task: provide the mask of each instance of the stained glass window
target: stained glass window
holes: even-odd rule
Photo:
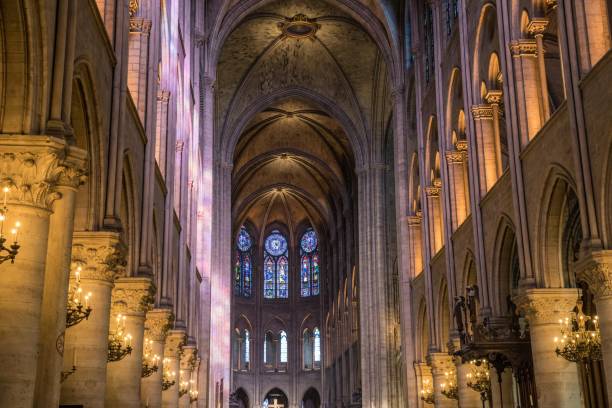
[[[236,252],[234,264],[234,291],[237,296],[250,297],[252,292],[252,264],[251,257],[252,239],[245,227],[241,227],[236,239]]]
[[[315,363],[320,363],[321,359],[320,335],[320,333],[319,328],[315,328],[313,331],[314,342],[313,349],[313,358]]]
[[[250,362],[250,335],[249,331],[245,329],[244,334],[244,362],[245,362],[247,366]]]
[[[275,230],[266,239],[264,245],[264,297],[268,299],[281,298],[289,298],[289,265],[287,248],[288,246],[286,238],[280,232]]]
[[[288,348],[287,335],[285,331],[281,331],[280,334],[280,363],[287,363],[288,361]]]
[[[300,292],[302,297],[315,296],[319,294],[319,284],[320,274],[318,250],[318,241],[316,233],[313,229],[309,229],[304,233],[300,242],[301,252],[300,283]]]

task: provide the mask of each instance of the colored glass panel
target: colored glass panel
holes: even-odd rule
[[[264,297],[270,299],[275,298],[275,263],[272,257],[266,257],[264,264]]]
[[[244,252],[249,250],[250,249],[252,245],[252,241],[250,236],[247,230],[243,227],[242,226],[237,236],[237,240],[236,244],[239,250]]]
[[[288,260],[285,256],[281,256],[277,262],[277,298],[288,298]]]
[[[306,255],[302,256],[301,269],[301,275],[300,279],[301,285],[301,296],[306,297],[310,296],[310,257]]]
[[[244,254],[243,257],[241,269],[242,271],[242,280],[243,280],[242,284],[243,296],[247,297],[251,297],[252,279],[252,266],[251,259],[249,254]]]
[[[309,230],[303,234],[301,241],[301,248],[304,252],[309,253],[313,252],[317,247],[318,243],[317,237],[315,231],[313,230]]]
[[[312,279],[311,292],[313,296],[319,295],[320,289],[320,274],[319,259],[318,254],[315,253],[312,257]]]
[[[287,250],[287,242],[284,236],[278,232],[272,232],[268,237],[265,242],[265,249],[268,254],[276,257],[285,254]]]
[[[315,328],[313,331],[314,342],[313,351],[314,358],[314,362],[318,362],[317,363],[321,361],[321,355],[320,336],[320,332],[318,328]]]
[[[280,334],[280,362],[283,363],[287,363],[288,359],[288,348],[287,335],[285,331],[281,331]]]

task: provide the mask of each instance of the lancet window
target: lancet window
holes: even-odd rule
[[[300,242],[301,254],[301,263],[300,276],[301,290],[300,292],[302,297],[306,297],[319,295],[320,289],[320,265],[318,251],[318,239],[316,233],[313,229],[309,229],[304,233]]]
[[[286,239],[279,231],[275,230],[265,239],[264,252],[264,297],[267,299],[284,299],[288,298],[289,265],[288,254],[288,245]]]
[[[234,291],[237,296],[250,297],[252,293],[252,269],[253,269],[251,253],[252,245],[252,239],[245,227],[241,227],[236,239],[236,243],[234,267]]]

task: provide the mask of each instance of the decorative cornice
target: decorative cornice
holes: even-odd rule
[[[548,19],[543,17],[534,17],[529,23],[527,27],[528,33],[534,36],[543,35],[547,28],[549,23]]]
[[[134,17],[137,12],[139,8],[139,4],[138,0],[129,0],[128,7],[129,15],[130,17]]]
[[[170,92],[166,90],[159,90],[157,96],[157,100],[161,102],[168,102],[170,97]]]
[[[463,140],[457,140],[455,144],[455,147],[457,151],[467,152],[468,148],[468,141],[465,139],[461,139]]]
[[[149,278],[135,277],[117,278],[112,294],[112,314],[124,314],[126,315],[143,314],[150,310],[151,306],[155,299],[155,287]]]
[[[488,90],[484,97],[485,101],[490,104],[494,104],[499,105],[503,102],[503,92],[500,90],[491,89],[493,90]]]
[[[181,356],[180,365],[180,369],[185,370],[192,371],[196,364],[198,351],[195,345],[187,345],[183,347],[183,352]]]
[[[576,275],[577,279],[586,282],[597,300],[607,299],[612,297],[612,250],[606,251],[595,251],[584,257],[575,264]]]
[[[421,225],[422,220],[422,216],[416,215],[411,215],[413,216],[408,216],[406,217],[407,223],[410,226],[416,226]]]
[[[53,202],[63,196],[56,189],[60,186],[66,186],[76,188],[84,181],[86,156],[86,152],[78,148],[67,146],[63,139],[47,136],[7,135],[3,135],[0,139],[0,185],[10,187],[8,198],[9,202],[34,206],[43,209],[50,210]]]
[[[120,240],[119,234],[114,232],[101,231],[97,232],[75,232],[73,236],[72,257],[72,262],[75,267],[79,265],[82,269],[81,274],[81,279],[101,280],[112,283],[116,278],[125,274],[125,267],[127,264],[125,247]]]
[[[155,341],[163,342],[166,338],[167,333],[173,325],[174,319],[174,315],[170,309],[154,309],[146,312],[145,329],[148,337]]]
[[[172,358],[179,358],[182,353],[183,346],[185,345],[186,338],[186,334],[184,330],[170,330],[167,334],[165,343],[164,348],[164,356]]]
[[[541,324],[553,324],[558,323],[559,319],[567,317],[576,305],[580,295],[580,289],[559,289],[552,288],[548,289],[528,289],[513,298],[514,302],[517,306],[517,310],[523,314],[527,319],[531,326]]]
[[[466,158],[466,153],[463,151],[454,150],[450,150],[445,153],[447,161],[450,164],[454,164],[463,163]]]
[[[520,39],[518,40],[512,41],[509,45],[511,53],[512,53],[513,57],[537,57],[537,42],[533,39]]]
[[[148,35],[150,32],[152,24],[151,20],[138,17],[131,17],[129,23],[129,31],[132,33],[140,33]]]
[[[479,105],[473,105],[471,109],[473,114],[474,120],[492,120],[493,118],[493,110],[490,104],[481,104]]]

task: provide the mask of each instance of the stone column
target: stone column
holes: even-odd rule
[[[491,396],[492,400],[491,403],[493,407],[508,408],[514,408],[513,381],[513,376],[511,368],[507,367],[504,370],[500,375],[497,370],[492,365],[490,369],[491,391]]]
[[[129,23],[128,52],[128,73],[127,84],[141,120],[144,124],[145,116],[147,77],[147,67],[149,48],[149,37],[152,23],[151,20],[138,17],[131,17]]]
[[[587,283],[595,298],[597,312],[599,319],[604,369],[608,377],[606,384],[608,397],[612,397],[612,354],[612,250],[593,252],[583,258],[576,264],[577,278]]]
[[[187,345],[183,348],[183,352],[180,361],[180,379],[181,383],[185,382],[186,386],[187,392],[179,397],[179,408],[190,408],[191,405],[189,391],[192,386],[192,375],[197,359],[197,348],[193,345]],[[180,387],[184,390],[183,386]]]
[[[125,333],[131,335],[132,352],[119,361],[109,362],[106,375],[106,407],[136,408],[140,407],[140,388],[141,380],[145,313],[154,299],[155,289],[150,279],[145,277],[127,277],[118,279],[112,292],[112,304],[111,313],[112,321],[119,314],[125,316]]]
[[[451,187],[451,209],[452,215],[451,219],[453,232],[466,219],[469,207],[469,202],[467,196],[468,192],[466,188],[465,160],[467,159],[467,155],[465,151],[454,150],[450,150],[445,152],[449,173],[449,183]]]
[[[539,79],[540,86],[544,121],[548,120],[551,114],[550,109],[549,94],[547,80],[545,60],[544,56],[545,50],[543,42],[543,37],[548,25],[548,19],[540,17],[534,17],[528,25],[527,30],[529,34],[533,35],[536,41]]]
[[[536,135],[542,126],[545,120],[541,100],[541,88],[538,78],[539,78],[536,40],[532,39],[520,39],[510,43],[510,50],[514,59],[515,75],[517,94],[517,102],[521,133],[521,141],[523,146]]]
[[[460,408],[478,408],[482,405],[479,393],[473,390],[467,386],[467,377],[474,367],[472,364],[466,363],[460,363],[456,365],[458,396],[459,399],[458,404]]]
[[[427,202],[429,218],[430,240],[430,248],[432,257],[442,248],[443,244],[442,212],[441,209],[441,180],[434,180],[433,185],[425,187],[425,191],[427,198]]]
[[[480,178],[480,195],[484,196],[489,189],[494,185],[498,178],[498,163],[496,150],[498,143],[495,139],[495,130],[493,118],[493,110],[491,106],[486,104],[472,106],[472,110],[475,126],[476,149],[478,154],[478,161],[479,169],[478,174]]]
[[[91,408],[103,408],[105,399],[109,325],[111,300],[111,292],[115,278],[124,273],[125,259],[125,248],[120,242],[120,236],[117,232],[100,231],[96,232],[75,232],[73,239],[72,259],[74,267],[81,266],[81,283],[84,293],[92,292],[91,302],[92,312],[88,319],[66,330],[66,356],[64,364],[65,369],[72,366],[72,357],[77,356],[77,372],[72,375],[62,384],[60,400],[62,405],[81,405]]]
[[[433,384],[432,375],[432,371],[430,366],[425,363],[420,363],[414,363],[414,367],[417,385],[418,405],[419,408],[429,407],[430,405],[423,402],[421,398],[423,387],[424,382],[428,381]]]
[[[430,353],[428,356],[429,363],[431,367],[433,382],[435,405],[436,408],[445,408],[457,407],[457,401],[448,398],[442,394],[442,384],[444,384],[448,381],[445,374],[446,372],[454,370],[454,364],[451,356],[447,353]]]
[[[12,245],[14,240],[10,231],[18,220],[21,224],[18,237],[20,248],[14,262],[7,260],[0,265],[0,360],[3,364],[0,373],[0,406],[16,408],[26,407],[31,408],[34,404],[35,385],[41,336],[41,310],[47,258],[49,226],[52,203],[62,196],[56,189],[59,178],[73,168],[71,148],[67,147],[64,140],[49,136],[3,135],[0,139],[0,187],[8,187],[7,203],[8,211],[4,225],[4,232],[7,239],[6,246]],[[57,352],[62,353],[63,338],[56,336]],[[54,330],[45,326],[45,335]],[[56,256],[63,257],[64,253],[60,252]]]
[[[171,309],[154,309],[146,312],[145,327],[145,336],[153,341],[152,348],[152,354],[160,357],[158,368],[152,375],[141,380],[141,406],[148,408],[161,408],[162,404],[162,389],[163,367],[164,346],[167,333],[173,322],[174,318]]]
[[[580,383],[576,363],[571,363],[556,355],[553,339],[560,335],[559,319],[567,317],[576,305],[580,292],[576,289],[527,289],[514,298],[520,312],[524,313],[529,323],[534,372],[538,398],[537,404],[539,408],[563,408],[582,407]]]
[[[179,376],[180,370],[180,358],[185,341],[185,330],[170,330],[167,335],[164,350],[164,358],[167,360],[169,372],[175,372],[176,374],[175,384],[168,389],[162,392],[162,408],[178,408],[179,398],[179,384],[180,380]]]
[[[63,364],[63,347],[66,325],[66,309],[71,258],[73,225],[74,221],[74,206],[77,189],[84,177],[82,171],[74,170],[68,172],[60,179],[57,191],[62,195],[62,199],[55,202],[52,209],[53,213],[50,218],[49,239],[45,272],[41,319],[40,325],[41,335],[35,395],[35,406],[40,408],[55,407],[59,405],[60,391],[60,380]]]

